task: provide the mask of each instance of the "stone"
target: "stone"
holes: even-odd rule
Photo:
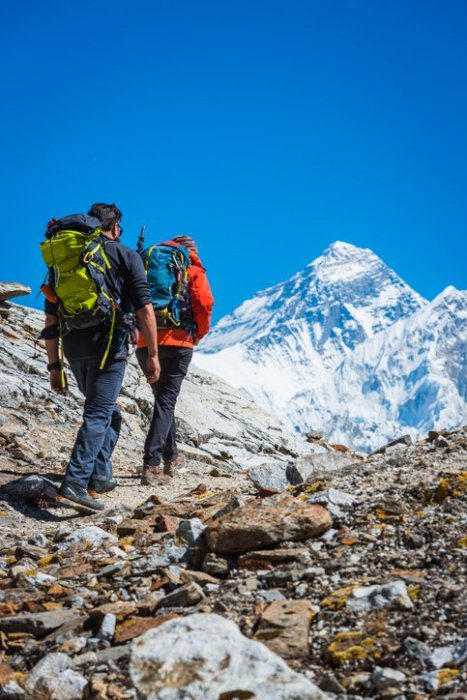
[[[326,452],[308,455],[300,458],[287,468],[287,476],[291,484],[300,484],[314,477],[318,473],[338,471],[355,461],[350,455],[338,452]]]
[[[51,500],[55,500],[58,492],[58,487],[51,481],[43,477],[36,475],[32,475],[16,479],[5,484],[0,489],[0,491],[16,498],[20,498],[24,500],[35,500],[41,498],[45,498]]]
[[[31,545],[36,546],[41,548],[45,548],[49,545],[49,541],[45,534],[41,532],[36,532],[38,533],[35,533],[30,537],[28,541]]]
[[[12,283],[4,282],[0,284],[0,302],[6,301],[6,300],[20,296],[27,295],[31,294],[31,288],[25,285],[18,283]]]
[[[116,625],[116,621],[117,619],[115,613],[106,613],[102,621],[99,629],[96,635],[96,638],[105,641],[111,642],[114,636]]]
[[[269,589],[265,590],[259,591],[259,595],[264,601],[269,603],[275,601],[283,601],[287,598],[279,591],[275,589]]]
[[[323,435],[323,434],[317,431],[313,430],[309,430],[306,434],[306,439],[308,442],[312,442],[322,440],[324,436]]]
[[[95,525],[86,525],[69,534],[63,541],[57,545],[58,549],[66,549],[72,545],[79,543],[85,543],[91,546],[92,550],[101,546],[104,542],[117,543],[118,539],[116,536]]]
[[[170,542],[166,544],[156,547],[152,554],[133,561],[131,567],[133,576],[146,575],[150,575],[156,573],[162,568],[181,561],[187,556],[187,548],[185,545],[179,546]]]
[[[33,694],[31,696],[31,700],[82,700],[84,690],[89,683],[84,676],[76,670],[71,669],[67,669],[53,677],[43,676],[35,683]]]
[[[117,527],[117,535],[120,537],[137,536],[154,531],[154,525],[152,521],[148,519],[127,518],[120,522]]]
[[[417,658],[426,666],[431,669],[431,651],[429,647],[423,642],[413,637],[406,637],[402,644],[408,656]]]
[[[366,587],[356,587],[352,589],[349,597],[346,602],[347,609],[354,612],[367,612],[378,609],[385,608],[399,610],[412,610],[414,606],[407,592],[406,584],[401,579],[387,584],[381,585],[374,585]]]
[[[34,697],[34,693],[39,691],[42,680],[55,677],[71,667],[71,660],[66,654],[60,653],[50,653],[40,660],[34,667],[29,674],[25,684],[25,690],[30,696]]]
[[[407,678],[404,673],[388,667],[379,667],[377,666],[371,674],[369,681],[371,687],[377,690],[381,690],[395,686],[399,686],[406,682]]]
[[[127,601],[118,601],[114,603],[107,603],[95,608],[90,611],[90,616],[100,624],[101,624],[105,616],[110,613],[115,615],[116,619],[120,621],[135,613],[137,609],[137,605],[133,602]]]
[[[203,572],[213,576],[221,577],[222,578],[228,576],[230,569],[228,560],[224,558],[216,556],[214,553],[210,553],[208,552],[205,556],[203,561],[202,568]]]
[[[1,687],[2,696],[6,698],[11,698],[11,700],[19,700],[17,699],[25,697],[25,693],[23,689],[19,686],[17,682],[13,680],[14,681],[9,681]]]
[[[453,664],[457,666],[462,664],[467,661],[467,638],[465,638],[454,647],[452,659]]]
[[[289,549],[260,550],[248,552],[239,556],[237,562],[239,567],[253,570],[267,567],[267,565],[284,564],[294,562],[299,562],[305,564],[310,561],[310,553],[306,548]]]
[[[355,496],[330,487],[309,496],[307,500],[308,503],[319,503],[325,506],[333,517],[342,517],[343,513],[341,508],[348,508],[352,506],[355,501]]]
[[[309,600],[276,600],[270,604],[262,614],[254,639],[263,643],[284,659],[304,657],[308,655],[308,636],[310,621]]]
[[[180,574],[180,581],[183,583],[188,583],[193,581],[202,586],[209,584],[218,584],[218,580],[214,577],[204,572],[200,571],[195,571],[183,569]]]
[[[331,693],[335,695],[340,695],[345,696],[346,690],[332,673],[328,673],[324,675],[323,679],[319,685],[320,689],[328,693]]]
[[[202,540],[203,533],[207,526],[198,518],[191,518],[189,519],[185,519],[180,522],[176,531],[176,535],[190,546],[198,545]]]
[[[156,617],[137,617],[128,619],[117,625],[114,638],[114,644],[123,644],[130,641],[146,632],[148,630],[155,628],[157,628],[168,620],[177,616],[174,612]]]
[[[258,490],[270,493],[279,493],[286,489],[291,484],[287,477],[287,464],[272,463],[270,464],[264,464],[255,466],[248,471],[249,478]]]
[[[160,603],[159,607],[163,608],[176,607],[188,607],[196,604],[201,601],[204,597],[203,591],[197,583],[191,582],[173,591],[165,596]]]
[[[0,632],[9,633],[29,633],[39,638],[43,637],[70,622],[74,623],[80,620],[82,616],[78,613],[72,610],[60,609],[60,610],[30,614],[22,614],[11,616],[0,616]]]
[[[199,613],[166,622],[156,630],[151,630],[133,642],[130,663],[130,676],[141,700],[175,700],[184,697],[194,700],[212,700],[242,698],[254,698],[258,700],[324,700],[325,694],[303,676],[291,670],[282,659],[261,644],[243,637],[234,623],[215,614]]]
[[[16,673],[11,666],[6,663],[0,662],[0,688],[2,688],[6,683],[15,678]]]
[[[443,668],[426,673],[421,676],[426,685],[430,690],[437,691],[443,688],[447,688],[453,684],[459,677],[459,669]]]
[[[253,499],[231,513],[215,521],[210,521],[206,530],[206,536],[209,549],[216,553],[241,553],[267,547],[271,547],[285,541],[299,541],[319,536],[331,526],[332,522],[328,512],[321,506],[301,502],[291,496],[264,498],[261,502]]]
[[[373,451],[370,455],[371,456],[385,453],[387,449],[392,447],[396,445],[402,445],[411,446],[413,443],[411,436],[408,433],[402,436],[393,440],[379,448]]]

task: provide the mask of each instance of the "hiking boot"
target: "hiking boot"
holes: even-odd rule
[[[104,504],[90,496],[84,488],[77,486],[68,485],[64,483],[61,486],[58,492],[57,501],[66,505],[72,506],[78,510],[88,513],[94,513],[104,510]]]
[[[168,481],[168,477],[164,473],[160,465],[144,465],[141,480],[141,485],[146,486],[155,486],[163,484]]]
[[[178,469],[185,464],[185,455],[179,452],[173,459],[169,460],[164,460],[164,464],[163,473],[169,477],[173,477]]]
[[[109,492],[113,490],[117,487],[117,482],[112,478],[107,481],[96,479],[90,481],[87,489],[89,496],[93,497],[98,494],[103,494]]]

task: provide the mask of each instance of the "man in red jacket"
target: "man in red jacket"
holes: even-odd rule
[[[206,274],[199,258],[196,243],[189,236],[176,236],[169,242],[187,248],[190,254],[190,265],[188,269],[188,282],[189,308],[182,317],[180,327],[158,327],[158,348],[161,371],[159,380],[151,386],[154,396],[154,410],[150,428],[145,442],[142,481],[142,485],[156,485],[173,476],[177,468],[184,463],[184,455],[178,453],[176,441],[176,430],[174,412],[182,382],[187,373],[193,353],[193,348],[209,332],[212,309],[214,301]],[[137,352],[137,358],[141,368],[145,371],[147,355],[146,339],[140,334]]]

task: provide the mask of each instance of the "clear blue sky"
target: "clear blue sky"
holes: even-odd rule
[[[70,3],[56,0],[3,3],[0,14],[2,108],[0,112],[2,221],[1,280],[28,282],[36,291],[45,273],[38,246],[48,219],[85,210],[94,201],[114,201],[124,210],[124,242],[134,246],[141,223],[146,223],[148,243],[182,232],[196,237],[216,295],[216,319],[259,290],[279,282],[301,269],[336,239],[371,248],[420,293],[431,299],[448,284],[466,288],[467,166],[467,1],[463,0],[154,0],[99,0]],[[31,295],[24,303],[40,305]]]

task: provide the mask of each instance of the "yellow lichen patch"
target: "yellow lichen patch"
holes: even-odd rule
[[[309,610],[307,614],[308,614],[308,618],[310,621],[314,619],[315,619],[318,614],[317,611],[311,610]]]
[[[134,542],[134,537],[130,536],[126,536],[121,538],[120,538],[118,543],[120,547],[125,546],[132,546]]]
[[[457,547],[464,549],[467,548],[467,536],[463,536],[465,537],[461,537],[457,542]]]
[[[204,493],[195,494],[195,498],[199,500],[201,500],[209,498],[215,495],[215,493],[211,491],[207,491]]]
[[[328,596],[324,598],[321,602],[321,607],[324,607],[334,611],[340,610],[344,608],[349,597],[351,596],[352,592],[356,586],[354,585],[351,585],[338,589],[334,591]]]
[[[437,675],[438,689],[443,687],[451,683],[458,677],[460,673],[458,669],[452,669],[446,668],[440,670]]]
[[[420,593],[421,587],[420,585],[415,584],[407,587],[407,591],[410,599],[414,602],[417,601]]]
[[[46,567],[47,566],[51,563],[58,560],[56,554],[49,554],[39,559],[37,563],[40,568]]]
[[[7,511],[1,510],[0,511],[0,517],[6,517],[8,515]]]
[[[23,572],[25,576],[34,577],[36,576],[38,572],[37,569],[28,569],[30,570],[26,570]]]
[[[419,510],[415,512],[415,515],[420,518],[425,517],[426,514],[424,510]]]
[[[309,495],[311,495],[327,488],[331,486],[332,482],[328,480],[317,480],[317,481],[306,483],[295,488],[298,494],[297,499],[302,501],[306,501]]]
[[[453,472],[441,479],[431,498],[431,500],[438,503],[444,501],[446,498],[459,497],[467,492],[467,472]]]
[[[405,519],[402,514],[393,512],[384,508],[378,505],[375,509],[375,514],[377,518],[381,521],[387,521],[395,523]]]
[[[366,637],[364,632],[343,632],[338,634],[328,647],[327,652],[332,662],[338,665],[351,661],[361,661],[370,658],[374,660],[378,659],[382,655],[375,640],[370,637]]]

